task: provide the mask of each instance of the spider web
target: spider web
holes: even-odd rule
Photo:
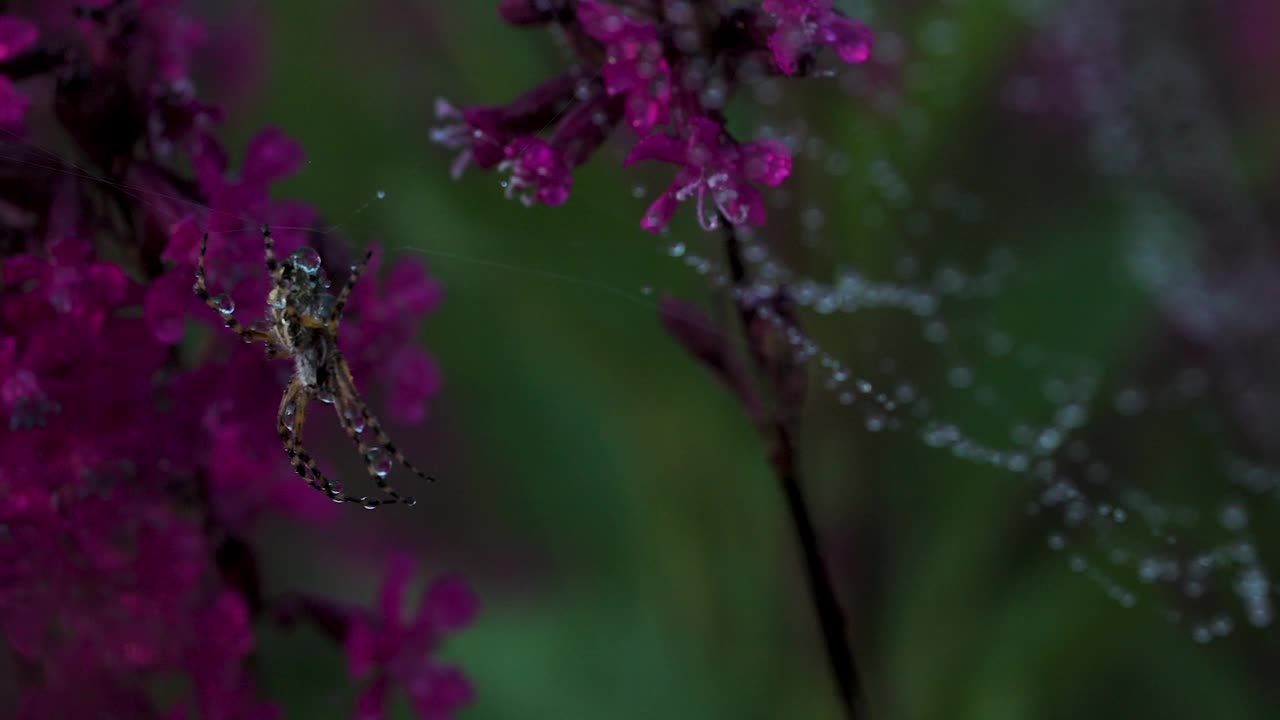
[[[1257,529],[1271,525],[1280,489],[1274,408],[1274,233],[1253,203],[1234,156],[1232,132],[1203,59],[1174,39],[1189,15],[1184,3],[1078,1],[1057,4],[1012,2],[1004,15],[1034,39],[998,63],[966,53],[982,34],[945,9],[922,21],[917,39],[881,31],[882,67],[841,73],[834,82],[877,113],[881,121],[799,119],[789,110],[815,100],[769,79],[754,88],[764,136],[783,137],[803,159],[795,175],[819,179],[772,194],[771,222],[798,229],[785,243],[775,229],[757,234],[746,249],[761,294],[782,291],[807,310],[806,332],[790,334],[793,358],[810,364],[822,389],[871,433],[901,433],[936,451],[1019,482],[1030,522],[1045,528],[1045,545],[1124,608],[1145,604],[1204,644],[1243,628],[1270,628],[1276,611],[1269,545]],[[691,253],[682,236],[668,251],[717,287],[729,280],[712,252]],[[974,74],[994,74],[998,84],[978,91],[977,106],[961,110],[940,86],[972,86]],[[825,208],[851,206],[856,226],[835,226]],[[877,85],[877,73],[906,76],[900,90]],[[957,133],[944,126],[958,115],[972,119],[973,129]],[[1047,146],[1061,141],[1083,145],[1084,158]]]
[[[793,182],[770,194],[770,227],[744,236],[744,253],[761,292],[784,291],[803,309],[802,332],[791,334],[793,356],[811,367],[817,398],[851,419],[840,431],[861,436],[894,434],[1017,488],[1025,513],[1066,568],[1091,580],[1120,606],[1152,608],[1199,642],[1273,624],[1277,589],[1268,567],[1276,560],[1262,528],[1271,527],[1280,493],[1280,437],[1275,419],[1275,235],[1255,206],[1236,162],[1230,125],[1203,59],[1171,39],[1185,14],[1185,2],[1077,0],[1056,4],[1011,0],[992,8],[1035,40],[1005,57],[981,57],[982,30],[945,4],[912,39],[893,31],[894,18],[880,17],[880,67],[840,72],[799,90],[768,79],[751,84],[739,123],[790,143],[799,160]],[[402,249],[589,290],[655,312],[655,282],[634,289],[614,283],[608,270],[551,267],[429,246]],[[719,240],[681,227],[655,253],[693,271],[699,283],[721,291],[729,281],[715,249]],[[321,232],[361,234],[357,223],[380,201],[417,194],[418,175],[447,171],[447,158],[437,153],[375,189]],[[834,119],[803,113],[837,88],[849,98]],[[86,173],[49,148],[28,143],[58,172]],[[969,97],[939,87],[975,88],[978,77],[997,80]],[[641,214],[649,186],[636,184],[634,219]],[[944,126],[958,115],[973,125],[959,133]],[[1169,466],[1170,455],[1194,458],[1192,467]],[[624,222],[607,233],[640,235]],[[869,6],[850,13],[876,23]],[[334,191],[349,208],[350,187]]]

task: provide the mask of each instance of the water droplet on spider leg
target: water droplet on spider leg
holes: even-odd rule
[[[332,392],[326,390],[322,390],[316,394],[316,398],[322,402],[328,404],[333,404],[336,400],[336,398]]]
[[[363,507],[368,510],[372,510],[378,507],[381,503],[381,501],[372,497],[365,497],[360,501]]]
[[[412,496],[404,496],[401,502],[407,506],[412,507],[416,505],[417,501],[416,497]]]
[[[283,422],[285,428],[291,432],[294,432],[295,428],[296,405],[292,403],[285,407]]]
[[[352,430],[356,433],[360,433],[364,431],[365,427],[365,421],[362,413],[358,413],[347,407],[343,412],[344,417],[347,421]]]
[[[343,484],[339,481],[335,480],[331,480],[329,484],[331,493],[334,494],[340,495],[344,493],[344,488]]]
[[[379,477],[384,477],[391,471],[393,464],[393,460],[391,456],[380,448],[374,448],[368,452],[366,456],[370,469]]]
[[[319,254],[315,249],[308,247],[304,247],[297,250],[290,255],[288,261],[290,263],[307,274],[313,274],[319,271],[321,264],[321,258]]]
[[[216,310],[224,316],[229,316],[235,311],[235,304],[233,299],[227,294],[220,294],[211,299],[211,301]]]

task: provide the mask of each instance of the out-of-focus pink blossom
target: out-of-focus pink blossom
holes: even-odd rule
[[[7,15],[0,15],[0,62],[4,62],[12,59],[34,47],[39,35],[37,25],[23,18]]]
[[[302,148],[278,128],[255,136],[236,172],[211,129],[220,112],[198,100],[186,72],[204,31],[171,0],[49,0],[22,18],[0,15],[0,125],[18,127],[30,104],[14,83],[30,79],[56,89],[54,127],[29,127],[31,134],[72,137],[91,171],[61,174],[17,156],[0,159],[7,179],[32,191],[6,197],[6,212],[24,222],[7,228],[0,270],[0,481],[0,630],[24,669],[20,719],[65,717],[272,720],[280,711],[259,697],[250,671],[256,614],[265,609],[251,546],[240,537],[266,512],[323,516],[337,509],[292,475],[275,428],[277,405],[292,368],[243,343],[191,293],[200,238],[209,233],[209,283],[236,297],[248,325],[264,311],[269,283],[260,224],[272,223],[281,256],[309,243],[319,245],[337,283],[347,279],[350,252],[337,236],[310,231],[319,215],[304,203],[273,200],[270,186],[302,166]],[[383,281],[373,269],[349,303],[343,342],[359,378],[377,378],[396,395],[393,416],[418,421],[441,382],[438,369],[416,342],[420,321],[439,304],[443,290],[417,262],[392,266]],[[146,690],[160,679],[186,689],[159,701]],[[64,50],[9,62],[39,41]],[[106,202],[96,175],[111,177],[123,191]],[[201,342],[186,342],[191,322],[212,326]],[[58,82],[73,73],[84,82]]]
[[[470,624],[478,609],[477,600],[463,581],[455,576],[442,576],[430,585],[412,616],[406,617],[406,594],[417,563],[408,555],[395,555],[382,590],[377,614],[359,614],[352,618],[348,630],[346,645],[349,672],[354,679],[371,679],[358,701],[357,716],[361,720],[381,720],[385,717],[386,697],[395,683],[407,693],[418,716],[426,720],[451,718],[457,709],[471,700],[474,693],[469,682],[458,669],[440,664],[433,656],[445,636]]]

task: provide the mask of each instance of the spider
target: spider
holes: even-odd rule
[[[261,226],[266,264],[273,286],[267,298],[268,312],[264,322],[245,327],[234,317],[234,303],[226,294],[211,296],[206,285],[205,262],[209,234],[203,236],[196,268],[194,293],[223,318],[227,326],[249,343],[264,342],[268,359],[292,359],[296,368],[278,409],[277,430],[294,471],[313,488],[339,503],[358,503],[369,509],[388,504],[416,505],[415,497],[399,495],[385,479],[396,461],[428,482],[435,479],[410,463],[400,450],[393,444],[358,393],[348,364],[338,346],[337,339],[343,312],[352,290],[371,259],[372,251],[366,253],[336,297],[327,291],[329,284],[321,272],[320,256],[313,248],[300,248],[281,263],[276,259],[270,226]],[[340,424],[362,455],[368,472],[385,498],[359,497],[344,494],[341,484],[326,477],[302,445],[307,406],[313,398],[334,406]],[[364,438],[366,427],[377,439],[372,448]]]

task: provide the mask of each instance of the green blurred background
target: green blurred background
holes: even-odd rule
[[[465,667],[479,693],[466,718],[832,718],[840,716],[783,503],[760,442],[734,399],[661,331],[654,308],[662,293],[717,307],[704,281],[637,226],[648,199],[633,198],[634,185],[662,188],[665,172],[621,170],[622,143],[611,146],[580,172],[566,207],[530,209],[503,199],[495,173],[448,178],[451,152],[428,143],[434,99],[443,95],[458,105],[504,102],[567,64],[548,32],[503,26],[491,2],[282,0],[202,6],[218,41],[256,26],[263,54],[237,87],[212,80],[206,96],[230,104],[224,136],[239,148],[263,125],[276,124],[304,144],[310,163],[278,193],[307,200],[357,242],[378,241],[394,255],[419,257],[446,286],[446,301],[421,334],[443,368],[447,383],[424,429],[398,429],[412,456],[442,479],[412,513],[345,513],[331,524],[263,526],[264,572],[276,591],[316,589],[363,602],[374,597],[391,547],[413,549],[428,571],[457,570],[475,586],[484,606],[476,625],[450,640],[442,654]],[[905,256],[927,269],[950,264],[977,271],[992,249],[1011,251],[1017,272],[993,298],[942,307],[951,338],[939,346],[925,341],[918,320],[892,309],[806,320],[816,341],[877,383],[889,358],[896,378],[935,398],[933,413],[996,445],[1016,422],[1046,422],[1055,410],[1040,389],[1076,356],[1088,359],[1104,387],[1116,386],[1146,362],[1160,326],[1158,308],[1119,268],[1135,202],[1162,192],[1158,182],[1105,178],[1081,158],[1072,136],[1031,126],[999,104],[1005,81],[1058,3],[970,0],[849,6],[910,59],[895,71],[865,77],[899,87],[896,104],[874,106],[833,79],[802,81],[781,104],[761,109],[744,93],[729,113],[741,135],[761,121],[811,131],[827,141],[817,154],[843,153],[851,170],[834,176],[812,161],[797,166],[790,207],[773,209],[766,241],[799,272],[827,282],[835,266],[890,280]],[[879,718],[1276,718],[1274,633],[1242,627],[1226,639],[1204,646],[1165,614],[1182,601],[1117,570],[1116,580],[1139,597],[1126,609],[1045,542],[1062,520],[1023,512],[1035,490],[1023,479],[927,448],[911,431],[877,434],[814,379],[801,449],[806,484],[875,712]],[[1121,423],[1101,412],[1082,432],[1112,439],[1107,461],[1129,484],[1213,509],[1227,492],[1215,442],[1202,439],[1186,406],[1149,421]],[[353,697],[339,651],[308,630],[261,633],[263,684],[295,718],[345,717]],[[1051,359],[1033,369],[971,351],[993,321]],[[928,188],[948,182],[984,203],[979,220],[933,212],[927,233],[917,222]],[[947,387],[947,374],[959,354],[980,358],[970,369],[1003,400],[994,406]],[[1248,106],[1236,114],[1242,156],[1276,149],[1277,138]],[[870,167],[889,162],[918,196],[898,205],[877,197]],[[677,215],[675,238],[719,261],[718,238],[700,233],[687,207]],[[1194,55],[1212,65],[1230,42],[1210,35]],[[1071,541],[1093,560],[1115,541],[1087,535]],[[802,212],[822,208],[822,229],[800,232]],[[1249,168],[1257,186],[1274,176],[1274,159]],[[1213,603],[1239,608],[1225,584]]]

